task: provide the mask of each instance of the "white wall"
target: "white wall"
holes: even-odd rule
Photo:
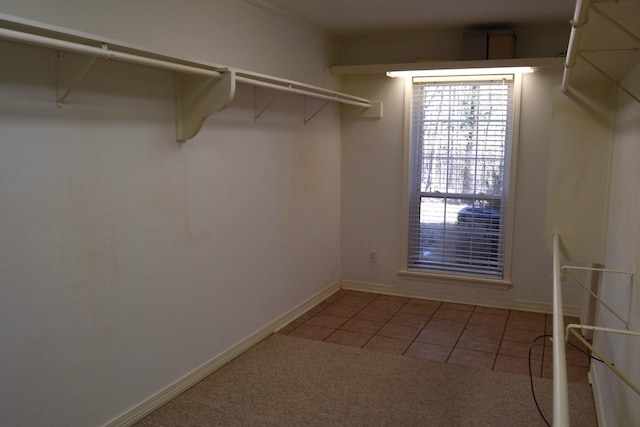
[[[340,132],[338,108],[330,105],[304,126],[301,98],[282,94],[257,122],[253,120],[253,89],[241,85],[232,107],[210,118],[196,138],[181,146],[174,141],[174,78],[172,73],[117,63],[98,62],[61,110],[55,107],[54,52],[0,41],[0,343],[0,424],[16,426],[101,425],[127,411],[340,279]],[[244,3],[229,1],[174,2],[176,10],[140,7],[141,2],[126,2],[128,12],[121,15],[125,2],[59,2],[3,1],[1,12],[103,34],[129,42],[181,51],[196,57],[291,77],[312,68],[311,81],[322,78],[330,49],[317,38]],[[275,52],[286,38],[289,49]]]
[[[343,119],[342,194],[342,280],[350,285],[371,287],[382,291],[404,293],[471,303],[544,310],[551,310],[551,256],[544,243],[544,226],[552,89],[561,82],[561,69],[546,68],[525,76],[523,81],[517,174],[512,289],[504,290],[448,285],[432,281],[403,280],[397,273],[401,264],[403,224],[402,210],[404,86],[400,79],[391,79],[381,75],[355,75],[342,77],[342,89],[347,92],[383,101],[384,117],[379,120]],[[365,64],[462,59],[463,41],[462,34],[447,33],[380,39],[354,39],[343,42],[340,58],[341,64]],[[566,49],[569,29],[554,28],[547,31],[532,29],[518,29],[517,57],[555,57]],[[581,304],[580,291],[574,287],[566,290],[565,303],[576,315]],[[371,249],[378,250],[378,263],[369,263],[368,254]]]
[[[629,330],[640,331],[640,290],[637,275],[640,262],[640,189],[640,105],[625,94],[620,91],[617,107],[613,148],[610,201],[605,258],[606,267],[635,273],[632,281],[626,276],[605,274],[602,281],[601,290],[601,297],[623,315],[629,314]],[[594,363],[593,372],[596,378],[597,394],[602,399],[601,414],[605,426],[639,425],[640,419],[640,397],[601,364]],[[640,385],[640,372],[638,361],[640,350],[640,338],[618,336],[611,334],[598,333],[594,339],[594,345],[637,385]],[[600,309],[597,315],[597,321],[601,326],[623,329],[623,325],[604,310]],[[640,94],[640,64],[627,77],[625,84]],[[631,300],[627,297],[630,284],[633,288]]]
[[[111,0],[107,2],[92,0],[53,0],[49,1],[29,0],[4,0],[0,6],[0,13],[11,15],[98,35],[140,46],[157,52],[188,59],[210,62],[307,82],[313,84],[332,84],[326,68],[334,62],[330,58],[336,55],[335,46],[313,32],[304,29],[241,0],[185,0],[181,1],[127,0]]]
[[[552,234],[558,232],[561,238],[560,258],[578,262],[603,264],[603,258],[608,201],[613,121],[614,115],[615,91],[610,83],[578,88],[573,88],[566,94],[562,93],[560,86],[554,89],[548,176],[545,236],[548,248],[552,248]]]
[[[384,117],[378,121],[343,120],[342,189],[342,277],[344,281],[372,285],[390,292],[402,292],[456,301],[501,306],[548,310],[552,299],[551,284],[551,256],[544,243],[544,218],[546,195],[546,174],[551,116],[551,92],[561,81],[561,69],[543,69],[533,74],[525,75],[523,80],[517,175],[512,286],[509,291],[447,284],[433,280],[423,282],[403,279],[396,273],[401,265],[402,241],[403,109],[404,89],[402,80],[388,78],[382,75],[348,76],[343,79],[343,90],[373,99],[383,99]],[[576,289],[568,289],[564,304],[575,308],[581,305],[580,292]],[[368,255],[370,249],[378,250],[378,263],[369,264]]]

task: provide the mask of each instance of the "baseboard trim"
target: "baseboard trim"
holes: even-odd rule
[[[354,281],[341,281],[341,288],[343,289],[378,293],[382,294],[415,298],[431,299],[448,302],[499,308],[547,313],[552,313],[552,303],[544,303],[531,301],[499,299],[491,299],[474,296],[460,296],[452,293],[434,291],[426,286],[422,288],[407,287],[399,285],[394,285]],[[564,315],[580,317],[582,312],[580,307],[569,306],[564,308]]]
[[[167,387],[105,425],[105,427],[124,427],[129,426],[140,420],[196,384],[263,340],[289,323],[340,289],[341,282],[336,282],[292,309],[259,330],[237,343],[222,353]]]

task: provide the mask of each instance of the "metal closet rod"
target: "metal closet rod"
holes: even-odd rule
[[[49,48],[111,60],[153,67],[183,73],[205,76],[220,79],[223,72],[227,72],[231,69],[219,67],[213,67],[202,64],[195,66],[112,50],[106,44],[95,39],[95,43],[101,43],[103,47],[98,47],[4,28],[0,28],[0,38],[11,41]],[[242,83],[296,94],[329,101],[366,108],[371,106],[370,100],[302,83],[252,72],[236,70],[236,81]]]
[[[552,361],[553,367],[552,371],[553,377],[553,421],[552,425],[555,427],[570,427],[567,373],[565,345],[563,304],[561,282],[560,243],[560,234],[554,231],[553,236],[553,317],[552,333],[553,335],[552,348],[553,356]]]
[[[296,82],[264,76],[263,75],[239,71],[236,74],[236,81],[240,83],[248,84],[253,86],[267,88],[329,101],[366,108],[371,107],[371,102],[366,99],[353,96]]]
[[[195,67],[177,63],[111,50],[103,42],[102,47],[96,47],[68,41],[8,29],[0,28],[0,38],[12,41],[49,48],[111,60],[142,65],[174,71],[192,74],[221,78],[221,73],[213,69]]]
[[[562,93],[567,93],[570,77],[572,73],[572,69],[576,62],[578,53],[578,45],[582,35],[583,27],[588,18],[588,12],[590,5],[590,0],[577,0],[573,19],[570,21],[572,26],[568,46],[565,63],[565,66],[561,88]]]

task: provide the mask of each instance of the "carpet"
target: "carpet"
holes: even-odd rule
[[[155,426],[471,426],[545,426],[537,411],[531,394],[528,376],[472,368],[368,351],[356,348],[276,334],[266,339],[176,398],[137,423],[136,427]],[[569,385],[570,394],[571,424],[577,426],[597,426],[592,393],[589,384],[573,384]],[[551,422],[552,385],[549,379],[534,378],[535,394],[547,418]]]

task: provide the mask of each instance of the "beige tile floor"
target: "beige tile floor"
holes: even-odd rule
[[[535,337],[551,333],[552,316],[547,314],[384,295],[356,291],[340,290],[283,328],[278,333],[411,357],[528,375],[528,356],[530,347]],[[551,342],[548,338],[538,339],[532,350],[532,372],[534,376],[552,378]],[[575,382],[588,382],[589,358],[571,345],[566,344],[568,381]],[[578,318],[567,317],[564,322],[578,323]]]

